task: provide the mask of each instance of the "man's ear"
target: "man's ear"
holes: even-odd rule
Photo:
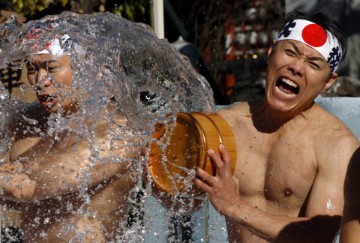
[[[322,91],[326,91],[327,90],[333,85],[336,80],[338,76],[338,74],[334,72],[332,72],[329,76],[328,80],[327,80],[325,85]]]
[[[267,55],[267,63],[275,47],[275,39],[274,41],[273,39],[272,44],[268,50]]]

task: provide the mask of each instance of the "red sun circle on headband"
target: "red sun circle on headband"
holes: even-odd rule
[[[327,39],[327,35],[324,29],[320,26],[316,24],[310,24],[306,26],[305,27],[302,32],[302,37],[305,42],[306,43],[311,46],[315,47],[319,47],[324,45],[326,43]]]

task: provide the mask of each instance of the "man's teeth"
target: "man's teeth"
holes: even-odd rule
[[[43,98],[41,99],[48,100],[52,100],[58,97],[58,94],[52,94],[50,95],[45,95],[41,96]]]
[[[292,98],[296,96],[296,94],[292,93],[287,93],[283,92],[280,88],[276,86],[275,89],[275,91],[279,94],[288,98]]]
[[[53,97],[51,96],[43,96],[42,99],[44,101],[52,101],[53,99]]]
[[[293,87],[296,88],[298,87],[298,85],[292,81],[288,79],[284,78],[283,78],[280,80],[288,85]]]

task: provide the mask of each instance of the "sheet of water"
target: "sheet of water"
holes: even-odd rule
[[[128,139],[139,138],[140,142],[133,144],[139,150],[150,142],[155,124],[160,121],[164,122],[171,119],[173,115],[181,111],[215,111],[213,94],[207,81],[193,69],[188,59],[183,56],[165,39],[158,39],[149,26],[130,22],[117,15],[109,14],[77,15],[73,13],[64,13],[58,16],[50,16],[43,19],[21,24],[14,18],[10,18],[6,23],[0,26],[0,68],[6,68],[9,63],[23,61],[43,48],[54,37],[58,38],[63,34],[68,34],[72,41],[71,55],[73,75],[73,87],[80,95],[80,110],[71,116],[65,118],[57,114],[50,115],[47,123],[52,134],[57,134],[69,129],[74,132],[80,137],[92,142],[91,131],[85,128],[84,120],[91,118],[96,122],[100,117],[100,111],[110,102],[116,101],[122,114],[128,119],[128,126],[119,128],[119,132],[112,134],[112,139]],[[119,236],[120,239],[143,240],[142,235],[148,233],[153,234],[157,232],[162,235],[169,236],[169,223],[177,214],[175,212],[162,223],[144,216],[145,221],[136,224],[126,232],[127,236]],[[1,146],[4,151],[8,150],[6,123],[12,122],[12,117],[16,116],[16,110],[7,104],[16,102],[22,104],[23,95],[15,96],[3,97],[1,105],[2,142]],[[138,180],[137,185],[130,194],[129,202],[140,205],[139,214],[143,209],[143,204],[151,193],[150,187],[143,188],[142,176],[145,159],[131,162],[138,163]],[[143,225],[155,224],[164,230],[153,232]],[[22,95],[33,88],[24,83],[21,87]],[[28,117],[24,117],[26,121],[33,122],[31,132],[37,129],[37,121],[33,121]],[[101,159],[95,156],[100,153],[96,148],[92,148],[92,160]],[[148,205],[144,208],[148,211],[154,211],[159,209]],[[135,200],[140,190],[144,195],[139,201]],[[110,112],[106,116],[109,123],[113,123]],[[83,193],[84,200],[90,200],[85,189]],[[126,159],[121,157],[119,161]]]

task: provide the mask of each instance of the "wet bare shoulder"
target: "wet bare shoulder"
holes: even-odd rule
[[[355,137],[355,136],[345,123],[333,114],[327,111],[323,108],[319,106],[317,106],[315,112],[312,114],[316,116],[316,120],[319,121],[315,126],[323,135],[334,136],[343,136],[348,135],[351,137]]]
[[[102,110],[102,117],[105,118],[106,121],[111,123],[112,124],[122,127],[126,126],[128,121],[127,122],[127,118],[122,114],[118,105],[116,102],[110,102],[105,109]]]
[[[241,102],[243,103],[236,103],[222,109],[218,110],[218,114],[224,118],[224,119],[230,123],[234,124],[235,123],[240,119],[244,118],[248,118],[251,117],[249,104],[245,102]]]
[[[353,133],[347,126],[347,125],[334,115],[320,107],[317,107],[316,116],[317,116],[318,124],[312,124],[315,130],[314,137],[317,142],[317,150],[324,158],[328,158],[328,156],[335,158],[338,156],[345,157],[354,152],[359,146],[359,141]]]
[[[26,137],[39,136],[39,132],[43,132],[47,125],[48,114],[43,110],[40,106],[38,102],[34,102],[29,104],[25,104],[18,110],[16,118],[14,120],[12,130],[15,134],[14,133],[15,141]]]

